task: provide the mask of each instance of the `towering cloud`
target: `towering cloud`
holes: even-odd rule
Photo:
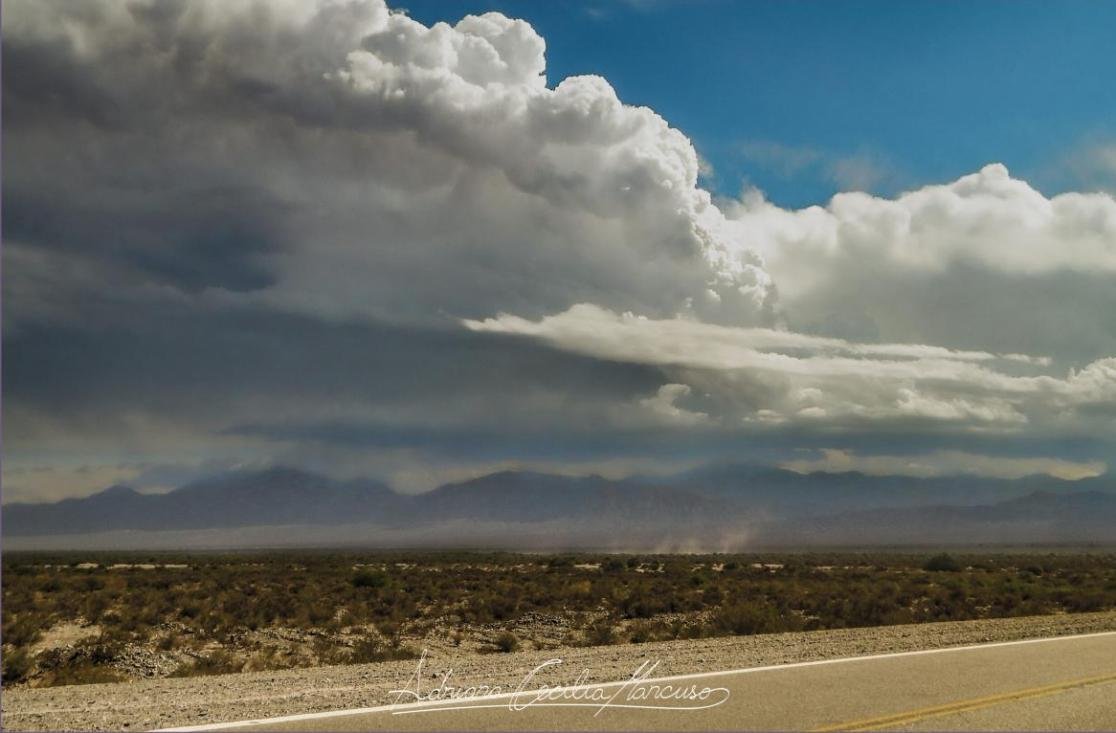
[[[771,322],[775,293],[759,259],[725,227],[724,216],[697,185],[698,159],[691,142],[651,110],[624,105],[602,77],[575,77],[547,87],[543,41],[527,23],[492,13],[428,28],[376,1],[326,2],[15,3],[7,13],[10,195],[18,211],[9,230],[22,270],[51,282],[52,293],[17,291],[16,319],[59,312],[56,300],[97,287],[77,272],[61,274],[56,258],[24,247],[47,247],[57,257],[94,259],[114,285],[166,286],[165,297],[205,294],[218,300],[231,294],[283,308],[333,316],[369,316],[388,320],[482,314],[505,308],[537,313],[585,300],[662,315],[683,311],[730,323]]]

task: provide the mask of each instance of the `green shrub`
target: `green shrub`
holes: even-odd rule
[[[666,639],[673,638],[675,635],[671,629],[666,626],[663,622],[653,622],[641,621],[632,624],[629,628],[628,633],[628,642],[637,644]]]
[[[17,647],[28,646],[38,640],[45,625],[45,620],[35,615],[21,613],[10,618],[6,615],[3,627],[3,643]]]
[[[955,572],[961,570],[961,565],[954,557],[947,553],[941,553],[928,559],[923,566],[924,570],[932,572]]]
[[[369,588],[376,589],[386,587],[388,579],[385,573],[368,571],[360,571],[354,575],[351,582],[354,588]]]
[[[520,644],[518,639],[511,631],[504,631],[497,636],[494,642],[496,650],[503,653],[509,653],[517,650]]]
[[[775,607],[765,602],[738,602],[721,608],[714,617],[714,625],[720,630],[738,635],[747,635],[778,632],[786,630],[788,625]]]
[[[2,680],[5,685],[24,681],[34,668],[34,664],[30,654],[22,649],[14,649],[3,654],[2,673]]]
[[[593,625],[587,630],[585,642],[587,646],[599,646],[610,645],[616,642],[613,626],[610,621],[604,620]]]
[[[355,644],[347,662],[355,664],[371,663],[404,659],[414,659],[420,655],[411,647],[402,645],[396,639],[389,643],[385,643],[382,639],[368,635]]]
[[[50,673],[48,683],[52,686],[93,684],[119,682],[125,679],[123,674],[111,668],[89,664],[82,664],[75,666],[64,666]]]
[[[186,677],[200,675],[212,675],[232,673],[241,671],[243,664],[232,654],[221,649],[209,655],[200,657],[193,662],[181,666],[170,676],[177,677]]]

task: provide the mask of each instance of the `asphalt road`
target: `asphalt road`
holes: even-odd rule
[[[210,726],[192,729],[293,730],[781,730],[1116,730],[1116,632],[1102,634],[827,661],[571,688],[546,699],[536,693],[367,709]],[[696,692],[698,699],[681,699],[672,693]],[[532,689],[545,683],[545,670],[541,670]]]

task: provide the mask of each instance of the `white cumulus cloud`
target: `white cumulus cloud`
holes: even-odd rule
[[[1105,193],[1069,193],[1047,197],[1022,180],[1012,177],[1003,165],[993,164],[946,185],[931,185],[888,199],[861,193],[838,193],[827,205],[787,211],[751,194],[729,209],[733,237],[760,251],[777,285],[791,325],[841,335],[934,343],[1008,351],[1037,351],[1079,358],[1094,358],[1116,353],[1116,336],[1106,315],[1116,307],[1116,291],[1110,284],[1116,273],[1116,199]]]

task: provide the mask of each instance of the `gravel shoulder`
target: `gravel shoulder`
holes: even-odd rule
[[[539,681],[548,685],[615,680],[628,677],[643,663],[658,662],[654,677],[840,657],[1116,630],[1116,612],[1109,612],[790,633],[498,654],[455,653],[433,649],[424,662],[422,682],[424,692],[439,685],[450,671],[447,686],[484,685],[515,689],[532,670],[547,660],[560,659],[562,664],[549,666]],[[397,701],[391,690],[414,689],[417,660],[394,662],[117,683],[3,691],[0,701],[4,730],[140,730],[379,705]]]

